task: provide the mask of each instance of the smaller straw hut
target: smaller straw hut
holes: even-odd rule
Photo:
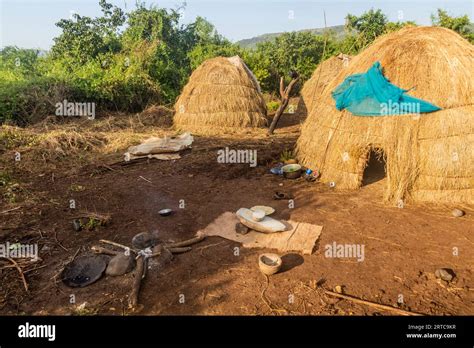
[[[235,56],[230,58],[220,57],[207,60],[194,71],[182,92],[175,105],[174,125],[178,128],[191,131],[210,133],[227,129],[232,130],[245,127],[259,127],[267,125],[266,112],[266,105],[261,93],[259,83],[240,57]]]

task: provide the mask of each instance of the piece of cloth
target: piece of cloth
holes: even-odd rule
[[[154,137],[149,138],[140,144],[138,145],[129,147],[128,151],[124,155],[124,160],[129,161],[133,159],[141,158],[145,157],[163,160],[173,160],[181,158],[179,152],[184,150],[190,148],[194,140],[193,136],[189,133],[185,133],[173,138],[166,137],[162,138]]]
[[[195,234],[199,236],[203,235],[208,236],[218,236],[223,238],[241,243],[245,248],[262,248],[275,249],[281,252],[295,251],[304,254],[312,254],[316,242],[320,237],[322,230],[322,226],[314,225],[307,223],[288,221],[288,230],[283,232],[269,233],[263,233],[250,230],[246,235],[238,234],[235,229],[235,225],[240,222],[235,213],[229,212],[225,212],[218,217],[206,227]]]
[[[350,75],[331,93],[336,103],[336,109],[341,110],[346,109],[356,116],[385,116],[411,114],[427,113],[437,111],[441,109],[437,106],[421,99],[415,98],[406,94],[409,90],[404,90],[391,83],[383,74],[380,62],[377,62],[365,73]]]

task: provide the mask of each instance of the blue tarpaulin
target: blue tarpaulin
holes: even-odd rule
[[[362,116],[383,116],[433,112],[442,109],[435,105],[420,99],[412,97],[405,93],[409,90],[404,90],[391,83],[383,74],[380,62],[376,62],[366,73],[356,74],[347,77],[331,94],[336,102],[336,109],[341,110],[346,109],[355,115]]]

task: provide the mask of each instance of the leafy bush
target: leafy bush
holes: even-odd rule
[[[21,125],[25,125],[31,121],[36,120],[40,117],[49,113],[53,110],[49,102],[48,96],[50,93],[50,81],[46,78],[41,77],[28,80],[6,81],[0,84],[0,122],[4,123],[8,121],[13,121]]]
[[[448,15],[447,11],[438,8],[437,14],[431,16],[431,18],[433,25],[444,27],[452,30],[458,33],[472,43],[474,43],[474,28],[470,20],[468,15],[461,16],[457,17],[452,17]]]
[[[288,83],[292,72],[297,72],[302,80],[293,90],[293,95],[297,94],[300,88],[321,61],[338,53],[357,54],[380,35],[397,30],[415,22],[389,22],[382,10],[370,10],[358,16],[348,14],[346,18],[346,34],[340,39],[329,30],[320,36],[309,32],[298,32],[284,33],[273,40],[259,44],[255,49],[244,49],[232,43],[218,33],[215,27],[204,18],[198,16],[191,24],[180,24],[180,9],[172,10],[146,5],[138,1],[135,9],[128,13],[104,0],[99,0],[102,15],[93,18],[76,14],[70,19],[62,19],[56,24],[62,31],[54,40],[54,45],[48,54],[35,50],[6,47],[0,50],[0,123],[8,122],[23,125],[54,113],[56,104],[66,99],[72,102],[95,102],[97,111],[140,111],[152,104],[173,104],[191,74],[204,60],[218,56],[240,55],[253,72],[259,82],[263,92],[278,96],[280,76]],[[474,43],[473,27],[468,16],[451,17],[444,10],[439,10],[432,18],[433,24],[453,29]],[[267,106],[270,111],[275,111],[279,104],[272,102]]]
[[[276,112],[276,111],[279,107],[280,106],[280,102],[276,101],[269,101],[266,103],[267,109],[269,113]]]

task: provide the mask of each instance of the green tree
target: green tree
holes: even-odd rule
[[[379,9],[376,10],[372,9],[358,17],[351,14],[346,15],[346,29],[350,32],[354,30],[358,32],[362,45],[364,46],[371,42],[381,35],[385,32],[388,21],[386,15]]]
[[[472,43],[474,43],[474,38],[473,25],[467,15],[457,17],[449,16],[448,12],[442,9],[438,9],[436,15],[431,15],[431,20],[433,25],[442,27],[450,29],[458,33],[467,39]]]
[[[280,35],[274,41],[270,41],[258,44],[256,49],[248,56],[246,60],[260,82],[264,90],[276,93],[279,87],[279,81],[281,76],[285,77],[287,83],[290,79],[290,73],[295,70],[300,76],[302,81],[309,79],[317,65],[320,61],[336,53],[337,47],[331,34],[329,32],[327,37],[319,35],[315,35],[309,32],[292,32]],[[299,90],[296,87],[295,93]]]
[[[409,21],[403,22],[397,21],[399,22],[388,22],[385,29],[385,32],[388,33],[392,32],[397,31],[405,27],[410,27],[418,25],[413,21]]]
[[[125,14],[121,9],[106,2],[106,0],[100,0],[99,3],[102,12],[102,16],[94,18],[73,14],[72,19],[62,19],[55,24],[62,30],[61,35],[54,39],[54,44],[51,51],[52,55],[55,59],[63,59],[66,66],[71,69],[75,66],[84,64],[91,60],[98,58],[102,54],[120,52],[119,28],[125,23]]]
[[[27,78],[31,78],[34,76],[38,75],[38,63],[40,51],[35,49],[21,49],[15,46],[7,46],[0,50],[0,78],[7,80],[15,80]]]
[[[205,60],[219,56],[227,57],[237,55],[241,55],[243,51],[241,48],[233,44],[218,33],[215,27],[208,21],[204,18],[198,16],[195,21],[186,27],[185,31],[186,31],[190,49],[188,53],[191,69],[195,69]]]
[[[189,73],[189,61],[187,57],[187,52],[189,43],[185,41],[184,32],[179,23],[180,13],[176,10],[168,10],[154,6],[146,7],[144,3],[138,3],[137,8],[128,15],[127,26],[122,36],[123,52],[132,58],[135,55],[138,48],[145,56],[142,60],[142,66],[145,71],[150,77],[160,88],[164,102],[172,102],[178,94],[185,78]]]
[[[348,14],[346,17],[346,24],[345,26],[347,34],[345,38],[340,43],[341,51],[348,54],[355,54],[359,52],[375,40],[378,36],[395,31],[407,26],[416,26],[416,23],[412,21],[400,22],[392,22],[388,21],[387,16],[379,9],[376,10],[372,9],[359,16]]]

